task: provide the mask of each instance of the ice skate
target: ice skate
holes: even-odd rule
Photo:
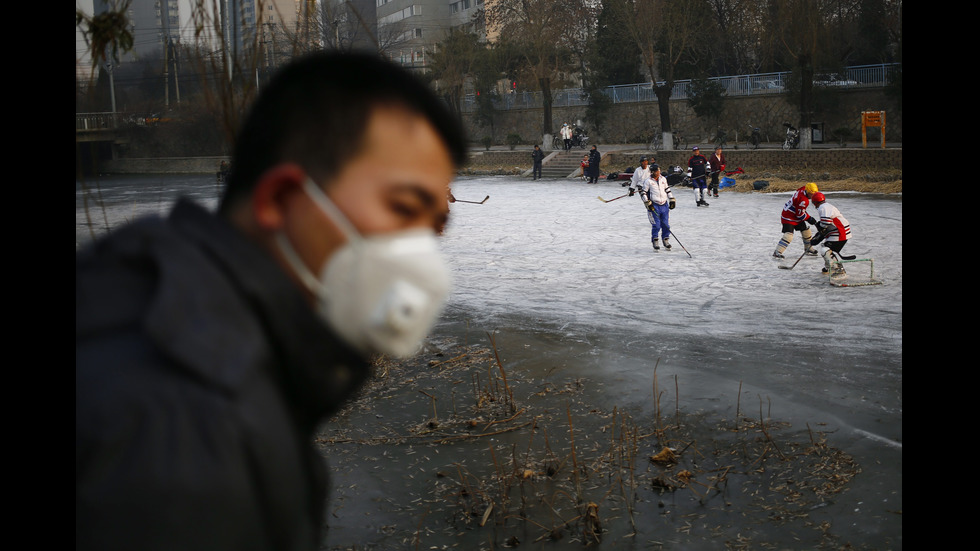
[[[659,251],[660,250],[659,239],[654,239],[652,242],[653,249],[657,251]],[[665,244],[666,246],[666,241]]]

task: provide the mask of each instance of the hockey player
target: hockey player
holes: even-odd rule
[[[634,189],[639,190],[643,181],[650,177],[649,158],[643,155],[640,159],[640,166],[636,168],[631,179],[630,184],[631,191]]]
[[[692,184],[696,199],[697,206],[709,206],[705,199],[707,195],[707,182],[706,178],[708,159],[701,154],[698,146],[694,146],[692,150],[693,153],[688,162],[688,175],[691,179]]]
[[[793,239],[794,231],[800,231],[802,236],[806,255],[817,256],[817,251],[811,247],[811,231],[806,223],[816,224],[816,220],[807,211],[811,197],[819,191],[817,185],[811,182],[798,189],[785,204],[781,213],[782,235],[773,254],[774,258],[779,259],[786,258],[783,254]]]
[[[676,204],[675,200],[668,183],[666,177],[662,176],[658,165],[654,164],[649,167],[649,177],[640,182],[639,194],[647,210],[648,218],[652,226],[651,235],[652,246],[656,250],[660,251],[659,237],[662,236],[664,248],[670,251],[671,245],[668,240],[670,235],[669,218],[669,210],[674,209]]]
[[[838,209],[826,201],[824,194],[820,192],[815,192],[812,198],[813,203],[817,208],[819,219],[817,223],[818,233],[811,241],[811,245],[815,246],[825,240],[824,245],[826,249],[823,254],[825,265],[821,272],[828,273],[832,276],[840,276],[845,274],[840,258],[841,250],[851,236],[851,230],[848,220],[843,217]]]

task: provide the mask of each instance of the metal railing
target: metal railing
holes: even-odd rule
[[[76,113],[76,131],[97,130],[112,129],[117,127],[117,122],[121,114],[109,112],[99,112],[97,113]]]
[[[815,85],[848,88],[865,88],[884,87],[889,83],[892,72],[898,70],[898,63],[849,67],[840,74],[818,74],[813,81]],[[727,96],[752,96],[784,93],[789,75],[789,71],[748,75],[713,77],[708,80],[719,82]],[[658,100],[650,82],[611,86],[604,89],[603,93],[615,103],[654,102]],[[540,108],[544,105],[542,91],[526,91],[509,93],[494,97],[494,107],[500,110]],[[569,107],[584,106],[588,104],[588,95],[583,88],[568,88],[553,91],[552,107]],[[688,99],[691,80],[681,80],[674,83],[670,99]],[[476,111],[476,95],[466,94],[460,108],[465,112]]]

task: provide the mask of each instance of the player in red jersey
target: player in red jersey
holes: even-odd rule
[[[800,231],[803,240],[806,255],[816,256],[817,252],[811,245],[811,238],[812,234],[807,223],[815,225],[817,221],[807,211],[811,197],[819,191],[817,185],[811,182],[798,189],[786,203],[781,214],[782,236],[777,245],[772,257],[779,259],[786,258],[783,254],[793,239],[795,231]]]

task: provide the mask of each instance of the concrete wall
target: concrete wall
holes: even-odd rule
[[[585,107],[557,107],[553,109],[553,129],[556,133],[564,121],[572,123],[581,120],[590,137],[590,143],[648,143],[654,132],[661,132],[658,102],[613,104],[600,128],[585,119]],[[786,95],[774,94],[762,96],[726,98],[724,111],[718,125],[728,132],[728,143],[734,143],[738,131],[738,141],[745,144],[751,131],[750,125],[761,128],[766,141],[782,143],[785,132],[782,122],[798,125],[798,108],[786,102]],[[896,142],[902,141],[902,115],[895,102],[880,89],[870,90],[838,90],[823,111],[812,118],[813,122],[822,122],[827,144],[834,129],[843,127],[851,131],[851,141],[861,141],[861,111],[886,111],[886,140]],[[518,133],[529,146],[540,142],[542,134],[543,109],[501,111],[495,127],[494,143],[503,144],[507,134]],[[689,142],[708,143],[718,128],[712,123],[699,119],[685,100],[672,100],[670,104],[672,129],[681,132]],[[489,129],[478,126],[468,114],[464,114],[464,125],[472,142],[478,143],[489,134]],[[874,128],[868,131],[868,141],[880,144],[880,129]]]
[[[231,160],[227,157],[213,156],[209,157],[183,157],[116,159],[101,162],[100,167],[103,173],[112,174],[203,174],[208,173],[217,174],[221,160]]]
[[[725,153],[728,168],[733,169],[739,166],[748,169],[778,172],[789,171],[862,171],[873,172],[902,170],[902,148],[881,149],[870,148],[794,150],[768,149],[750,150],[726,148]],[[604,171],[620,170],[630,166],[637,166],[641,155],[653,156],[661,166],[678,165],[686,167],[691,153],[687,151],[671,151],[651,152],[637,149],[619,152],[609,152],[603,155],[602,167]],[[470,157],[470,166],[490,168],[519,166],[526,169],[530,167],[530,147],[521,146],[515,151],[505,151],[493,150],[474,153]],[[704,152],[708,156],[713,149],[709,145]]]
[[[780,149],[768,149],[750,150],[726,148],[725,153],[729,168],[733,169],[738,166],[756,171],[763,170],[778,172],[804,170],[808,171],[823,170],[834,172],[845,170],[850,172],[859,171],[873,172],[902,170],[902,148],[883,149],[871,147],[867,148],[823,149],[784,151]],[[102,167],[104,173],[131,174],[176,173],[193,174],[216,173],[222,157],[174,157],[155,159],[121,159],[103,162]],[[519,146],[514,150],[472,151],[468,168],[477,169],[498,170],[504,173],[518,172],[529,169],[531,165],[529,146]],[[653,155],[661,166],[677,165],[686,166],[690,151],[670,151],[652,152],[641,149],[633,149],[622,152],[605,152],[601,168],[605,171],[620,170],[630,166],[636,166],[640,155]],[[711,153],[709,146],[705,151],[706,155]]]

